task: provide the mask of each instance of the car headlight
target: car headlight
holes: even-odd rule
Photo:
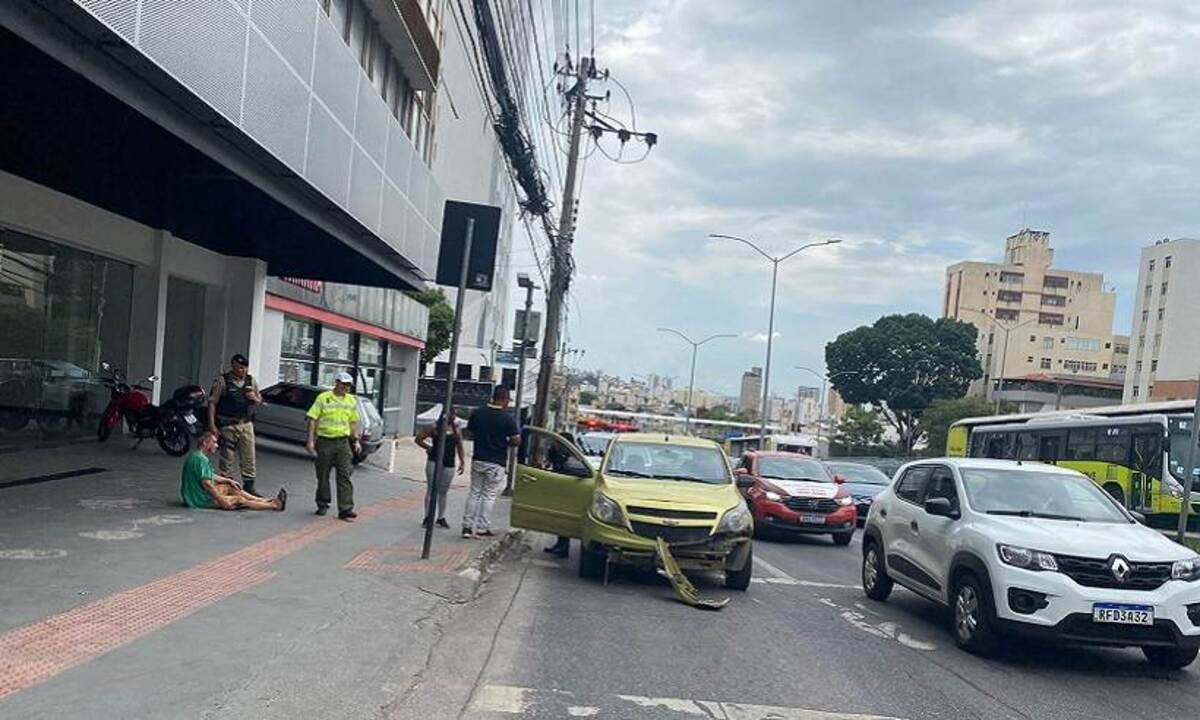
[[[784,498],[784,496],[780,494],[773,491],[765,491],[763,494],[766,499],[773,502],[781,502]]]
[[[750,512],[744,503],[740,503],[726,512],[719,522],[716,532],[721,533],[742,533],[750,529],[752,522],[752,517]]]
[[[1189,559],[1173,562],[1171,578],[1175,580],[1180,580],[1191,581],[1200,580],[1200,555]]]
[[[594,496],[590,512],[594,518],[603,523],[620,527],[625,527],[625,522],[624,515],[620,507],[616,502],[602,494],[596,493]]]
[[[852,497],[847,495],[848,496],[841,496],[834,499],[836,503],[841,506],[848,506],[853,504],[854,500]]]
[[[998,543],[997,548],[1000,559],[1006,564],[1019,568],[1036,571],[1058,571],[1057,563],[1053,555],[1044,552]]]

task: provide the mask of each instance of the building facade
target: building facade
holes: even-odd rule
[[[756,416],[761,409],[762,397],[762,369],[758,367],[752,367],[742,374],[739,397],[739,409],[744,412],[753,412]]]
[[[1200,372],[1200,286],[1195,282],[1200,276],[1200,239],[1163,240],[1143,249],[1140,256],[1136,299],[1132,321],[1129,364],[1125,378],[1123,401],[1129,403],[1195,398],[1197,391],[1197,377]]]
[[[1048,232],[1025,229],[1006,239],[1004,263],[963,262],[947,267],[943,303],[943,316],[974,324],[978,330],[978,351],[985,375],[971,386],[971,393],[991,396],[999,379],[1021,378],[1034,373],[1109,379],[1120,361],[1112,328],[1116,295],[1105,287],[1103,274],[1054,268],[1054,252],[1050,245]]]
[[[0,93],[16,102],[4,113],[0,166],[0,336],[5,339],[0,366],[0,443],[14,452],[93,434],[108,393],[100,381],[107,365],[148,380],[156,402],[183,384],[207,384],[235,352],[245,353],[263,385],[281,377],[320,382],[341,366],[359,370],[360,390],[388,406],[389,383],[415,385],[426,311],[402,294],[422,287],[436,265],[444,193],[430,166],[434,150],[432,101],[440,66],[436,4],[410,0],[276,0],[270,3],[33,0],[0,4],[0,53],[11,72],[0,74]],[[391,427],[403,430],[398,410]]]

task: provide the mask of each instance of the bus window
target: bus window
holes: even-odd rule
[[[994,435],[990,433],[972,433],[970,437],[969,446],[969,455],[973,458],[981,458],[986,457],[985,450],[988,439]]]
[[[1012,454],[1012,441],[1014,437],[1011,433],[994,433],[988,435],[985,446],[984,457],[992,459],[1010,459]]]
[[[1061,445],[1062,439],[1061,435],[1045,433],[1040,435],[1039,440],[1038,460],[1047,463],[1055,463],[1061,459]]]
[[[1032,461],[1038,459],[1038,442],[1037,435],[1033,432],[1022,432],[1017,434],[1017,439],[1016,458],[1025,461]]]
[[[1126,465],[1131,452],[1130,435],[1126,429],[1121,427],[1109,427],[1107,428],[1100,428],[1097,434],[1097,441],[1095,459],[1102,462],[1112,463],[1118,465]]]
[[[1144,430],[1140,429],[1132,436],[1132,448],[1130,462],[1132,468],[1153,478],[1161,479],[1163,451],[1161,431],[1154,428],[1148,428]]]
[[[1073,429],[1069,431],[1066,459],[1071,460],[1096,460],[1096,430],[1092,428],[1084,428],[1082,429]]]

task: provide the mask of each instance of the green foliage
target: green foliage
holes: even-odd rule
[[[750,414],[746,412],[738,412],[727,406],[722,405],[706,409],[704,416],[697,412],[697,417],[716,421],[735,422],[751,422],[752,418]]]
[[[852,404],[870,404],[883,419],[897,431],[901,452],[910,452],[923,433],[918,419],[936,399],[962,397],[971,381],[982,377],[983,372],[976,354],[976,330],[973,325],[947,318],[935,320],[920,314],[883,316],[873,324],[844,333],[826,346],[826,364],[832,385],[846,402]]]
[[[426,345],[421,355],[422,363],[429,363],[449,347],[453,331],[454,313],[453,307],[448,304],[444,291],[438,287],[429,287],[409,295],[415,300],[429,308],[429,314],[426,341]]]
[[[883,427],[874,411],[852,404],[847,409],[845,414],[838,424],[834,432],[833,442],[841,447],[844,455],[863,455],[876,453],[882,443]]]
[[[947,436],[950,426],[961,419],[971,417],[989,416],[994,414],[994,403],[982,397],[966,397],[955,399],[939,399],[934,401],[921,416],[919,425],[926,438],[926,454],[930,456],[945,456]],[[1015,412],[1016,407],[1009,403],[1001,403],[1000,414]]]
[[[591,406],[595,401],[597,397],[596,393],[589,391],[579,391],[578,401],[581,406]]]

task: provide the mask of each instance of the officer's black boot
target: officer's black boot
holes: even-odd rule
[[[243,489],[248,493],[257,497],[262,497],[255,489],[255,478],[243,478]]]

